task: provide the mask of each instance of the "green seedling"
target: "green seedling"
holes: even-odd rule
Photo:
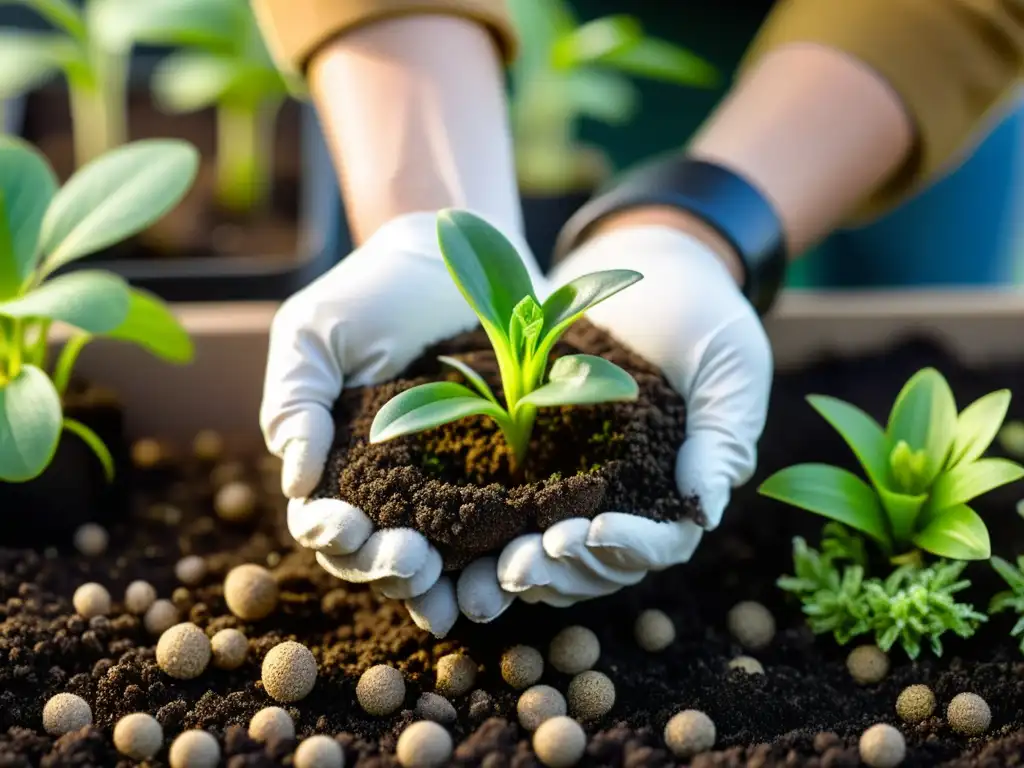
[[[549,358],[556,342],[589,309],[643,278],[632,270],[610,270],[581,276],[556,290],[543,303],[538,299],[528,272],[514,246],[503,235],[484,220],[466,211],[446,210],[437,215],[437,230],[443,259],[457,287],[480,320],[496,355],[504,397],[503,405],[480,374],[458,359],[440,356],[439,360],[461,374],[469,386],[450,381],[427,383],[402,392],[380,408],[371,426],[370,441],[376,443],[440,426],[470,416],[480,415],[492,418],[500,428],[513,454],[513,469],[523,466],[538,408],[636,400],[639,386],[627,372],[603,358],[587,355],[568,355],[555,360],[548,373]]]
[[[983,520],[966,502],[1024,476],[1024,467],[1003,458],[982,458],[1003,423],[1010,401],[1010,391],[1002,390],[985,395],[958,414],[954,395],[942,374],[928,367],[912,376],[896,398],[885,429],[859,408],[829,396],[809,395],[808,402],[846,440],[865,472],[868,482],[847,470],[819,463],[803,464],[784,469],[768,478],[758,489],[762,494],[842,523],[872,538],[895,563],[918,561],[921,551],[956,560],[987,559],[991,553],[989,533]]]
[[[148,140],[124,145],[85,165],[59,189],[55,173],[41,153],[20,139],[0,136],[0,481],[23,482],[39,476],[51,462],[64,429],[76,434],[96,453],[109,476],[114,471],[110,454],[98,436],[82,423],[64,416],[62,402],[80,352],[93,337],[105,337],[133,343],[170,362],[183,363],[191,359],[192,347],[189,337],[163,303],[149,293],[130,287],[121,277],[101,271],[85,270],[54,276],[60,267],[139,233],[175,206],[188,189],[197,171],[198,156],[191,144],[170,140]],[[47,372],[48,349],[54,322],[73,329],[51,369]]]
[[[996,571],[1009,586],[1009,590],[998,593],[992,599],[988,611],[993,614],[1009,611],[1016,613],[1019,619],[1011,631],[1011,636],[1020,638],[1020,649],[1024,654],[1024,556],[1019,556],[1015,565],[997,556],[993,556],[990,562]]]
[[[511,0],[509,5],[521,43],[520,53],[512,68],[512,120],[520,184],[527,191],[546,194],[558,194],[594,184],[608,163],[599,151],[579,145],[578,132],[582,117],[613,125],[624,125],[636,114],[640,100],[633,76],[685,86],[714,87],[719,80],[716,68],[694,54],[667,41],[646,35],[637,19],[628,15],[611,15],[580,24],[565,0]]]
[[[278,70],[264,43],[248,1],[233,0],[108,0],[119,25],[110,31],[118,47],[126,48],[137,43],[178,46],[158,65],[150,83],[158,107],[167,113],[179,114],[215,107],[217,124],[216,197],[218,204],[228,211],[244,214],[267,204],[271,191],[274,138],[277,114],[291,91],[300,87]]]

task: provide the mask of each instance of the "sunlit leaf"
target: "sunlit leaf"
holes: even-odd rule
[[[931,521],[928,526],[914,537],[914,543],[922,549],[937,556],[958,560],[977,560],[986,559],[992,555],[989,534],[984,522],[974,510],[964,504],[947,509]]]
[[[123,323],[129,312],[129,287],[123,279],[111,273],[90,270],[64,275],[46,282],[41,286],[18,298],[5,302],[0,302],[0,315],[17,318],[40,318],[63,322],[90,333],[105,333]]]
[[[539,407],[586,405],[606,402],[635,400],[639,392],[638,385],[630,374],[618,366],[602,358],[590,355],[570,355],[558,358],[551,368],[548,382],[522,398],[520,402]]]
[[[194,346],[188,334],[174,315],[162,300],[147,291],[132,288],[129,294],[128,310],[123,322],[103,335],[110,338],[135,343],[167,362],[182,364],[193,360]]]
[[[891,445],[895,446],[902,439],[914,450],[924,450],[927,456],[927,466],[922,481],[926,488],[945,465],[956,434],[957,426],[957,410],[953,393],[944,377],[935,368],[926,368],[919,371],[910,378],[896,398],[888,420],[887,435]]]
[[[930,492],[930,503],[936,511],[965,503],[996,488],[1016,481],[1024,477],[1024,467],[1007,459],[997,458],[985,458],[974,461],[960,463],[938,476]]]
[[[0,480],[11,482],[23,482],[35,478],[45,470],[55,454],[62,429],[62,411],[60,399],[54,386],[44,371],[34,365],[24,365],[17,376],[0,389]]]
[[[1011,398],[1010,390],[1005,389],[993,392],[980,398],[963,410],[958,417],[954,442],[947,463],[947,468],[952,468],[961,463],[970,462],[981,457],[995,439],[1006,416]]]
[[[423,431],[473,415],[487,415],[498,420],[505,419],[505,412],[494,403],[478,395],[463,385],[451,382],[432,382],[404,391],[387,402],[378,412],[371,426],[370,443],[379,443],[401,436]]]
[[[57,178],[45,157],[29,143],[15,137],[3,136],[0,140],[0,198],[10,237],[12,262],[0,269],[6,276],[3,282],[9,289],[12,279],[20,285],[29,275],[34,268],[40,229],[44,216],[57,190]],[[0,290],[0,298],[14,295],[10,290]]]

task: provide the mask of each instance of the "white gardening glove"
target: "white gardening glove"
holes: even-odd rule
[[[764,426],[772,375],[772,356],[767,338],[758,317],[719,258],[697,239],[667,227],[645,226],[612,231],[588,241],[557,267],[550,281],[555,287],[585,273],[614,268],[636,269],[645,279],[590,310],[588,318],[658,367],[688,406],[686,439],[677,456],[676,478],[681,495],[697,495],[706,519],[702,526],[692,521],[656,522],[622,510],[603,513],[590,522],[580,517],[562,521],[542,534],[523,535],[505,547],[499,559],[500,587],[526,601],[563,606],[585,599],[605,595],[641,580],[647,571],[663,569],[690,559],[704,531],[718,526],[733,489],[749,479],[756,466],[756,444]]]
[[[285,302],[273,321],[260,421],[268,449],[282,459],[282,490],[289,497],[288,526],[299,544],[315,551],[322,567],[343,580],[367,584],[385,596],[404,599],[417,625],[444,636],[458,618],[460,606],[472,620],[488,620],[504,610],[513,599],[498,588],[495,561],[483,561],[465,570],[457,589],[442,573],[442,557],[420,532],[409,529],[376,530],[366,514],[352,505],[333,499],[306,500],[319,482],[334,437],[333,406],[343,387],[373,385],[395,378],[431,344],[473,328],[479,322],[453,282],[439,252],[435,213],[424,212],[405,215],[380,228],[368,241],[331,270]],[[537,286],[543,288],[543,280],[522,239],[513,237]]]

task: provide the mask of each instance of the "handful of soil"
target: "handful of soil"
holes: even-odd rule
[[[674,478],[676,456],[685,434],[685,404],[656,368],[589,323],[580,320],[556,346],[552,357],[583,353],[603,357],[629,371],[640,387],[637,401],[582,407],[544,408],[539,411],[526,461],[518,475],[510,471],[510,452],[497,425],[487,417],[470,417],[431,430],[378,444],[368,443],[370,426],[381,407],[400,392],[426,382],[462,378],[436,360],[439,354],[461,359],[478,371],[497,394],[501,392],[500,377],[490,343],[482,329],[463,334],[431,347],[396,380],[381,385],[344,391],[335,408],[336,436],[323,479],[314,496],[340,498],[363,509],[379,528],[411,527],[423,533],[441,553],[447,570],[460,568],[480,555],[496,550],[521,533],[543,530],[569,517],[592,518],[605,511],[625,512],[656,520],[702,519],[697,499],[680,497]]]

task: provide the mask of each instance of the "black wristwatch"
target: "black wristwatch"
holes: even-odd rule
[[[720,165],[675,153],[667,157],[657,158],[627,173],[593,198],[574,215],[563,229],[555,249],[559,257],[571,250],[590,234],[598,223],[612,215],[631,209],[656,205],[679,208],[701,220],[717,232],[736,252],[744,269],[742,291],[758,313],[764,315],[771,308],[784,282],[787,262],[787,248],[780,218],[764,195],[743,177]]]

